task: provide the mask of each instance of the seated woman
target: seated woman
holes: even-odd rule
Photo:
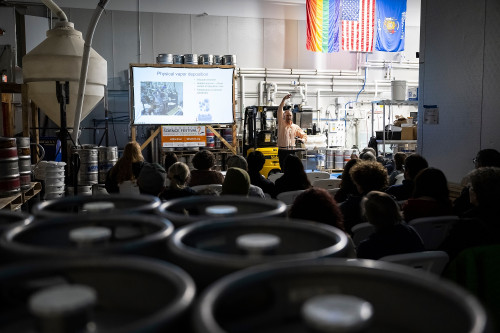
[[[267,179],[259,173],[264,166],[265,162],[265,158],[262,152],[257,150],[250,153],[247,157],[248,169],[248,173],[250,177],[251,184],[260,187],[264,193],[268,193],[269,195],[273,196],[275,185],[273,182]]]
[[[297,196],[289,212],[289,217],[293,219],[299,219],[323,223],[337,228],[344,231],[343,216],[336,202],[327,190],[313,187],[306,190]],[[350,244],[350,248],[348,257],[356,257],[354,244],[349,236]]]
[[[396,152],[398,153],[394,154],[393,160],[394,164],[394,171],[390,174],[389,179],[389,186],[395,185],[397,180],[397,176],[404,173],[404,162],[406,158],[406,154],[403,152]]]
[[[189,167],[185,163],[179,162],[175,162],[168,170],[167,178],[171,181],[168,185],[159,196],[163,200],[168,200],[187,196],[196,195],[197,193],[192,189],[185,184],[189,181],[190,174]]]
[[[448,183],[444,174],[441,170],[430,167],[419,172],[415,178],[413,195],[407,201],[403,206],[403,213],[405,221],[408,222],[414,219],[424,217],[451,215],[452,213],[452,205],[449,196]]]
[[[357,163],[361,161],[360,159],[351,159],[345,165],[342,173],[340,186],[339,190],[335,194],[334,200],[338,203],[344,202],[349,196],[354,195],[359,195],[356,186],[352,180],[349,173],[351,168]]]
[[[108,193],[120,193],[120,185],[128,181],[136,182],[142,168],[144,164],[144,160],[139,143],[134,141],[126,144],[122,157],[117,162],[107,173],[105,183],[105,187]],[[137,186],[137,194],[139,190]]]
[[[448,236],[440,247],[440,249],[446,251],[450,257],[450,261],[458,255],[461,251],[471,247],[487,245],[500,244],[500,225],[498,222],[498,208],[500,200],[500,168],[496,167],[481,167],[469,173],[468,178],[470,182],[469,191],[471,204],[475,207],[465,213],[461,219],[453,225]]]
[[[211,170],[215,164],[215,157],[210,151],[206,150],[202,150],[195,154],[192,160],[193,165],[196,170],[191,171],[191,178],[189,182],[189,186],[205,185],[210,184],[222,184],[224,180],[224,177],[220,171]]]
[[[420,237],[414,229],[403,222],[400,210],[396,201],[386,193],[378,191],[371,191],[362,199],[362,208],[367,219],[375,228],[375,232],[359,244],[357,251],[358,258],[375,259],[390,255],[424,251],[424,246]]]
[[[387,176],[387,172],[383,165],[378,162],[368,161],[360,161],[351,168],[349,174],[355,185],[359,194],[349,196],[340,206],[344,219],[344,224],[347,232],[350,233],[353,226],[366,221],[366,220],[361,211],[361,201],[364,195],[371,191],[383,191],[387,185],[388,178]]]
[[[279,193],[283,192],[299,190],[304,190],[310,188],[311,184],[304,169],[302,162],[298,156],[294,155],[288,155],[285,159],[283,169],[283,175],[275,181],[275,191],[274,196],[276,197]]]

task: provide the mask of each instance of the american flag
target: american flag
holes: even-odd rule
[[[343,0],[342,6],[342,50],[350,51],[373,52],[375,10],[375,0]]]

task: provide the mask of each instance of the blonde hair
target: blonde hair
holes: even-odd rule
[[[168,170],[168,176],[167,176],[170,181],[170,187],[180,189],[184,188],[190,176],[190,172],[189,168],[185,163],[181,162],[175,162]]]
[[[116,179],[118,184],[124,181],[131,180],[135,179],[132,169],[132,164],[136,162],[140,162],[144,161],[140,145],[136,141],[130,142],[125,146],[123,154],[112,169],[111,174],[116,174]]]

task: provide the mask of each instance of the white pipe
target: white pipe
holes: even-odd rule
[[[262,103],[263,87],[265,83],[265,81],[260,81],[259,84],[259,90],[258,95],[259,93],[258,97],[259,95],[258,102],[258,106],[262,106],[263,105]],[[246,76],[248,76],[247,74]]]
[[[101,0],[98,4],[91,19],[87,33],[84,46],[84,50],[82,58],[82,64],[81,68],[77,101],[75,109],[75,114],[72,138],[76,146],[78,140],[79,134],[79,127],[81,119],[82,110],[85,91],[89,60],[92,41],[96,26],[101,15],[108,1],[109,0]]]
[[[243,117],[244,116],[245,108],[245,76],[243,75],[240,76],[241,94],[240,109],[240,113]]]
[[[58,5],[56,4],[51,0],[42,0],[42,1],[59,19],[59,21],[62,21],[67,22],[68,20],[66,15]]]
[[[271,105],[277,104],[276,103],[276,95],[278,88],[278,87],[277,83],[274,82],[270,84],[274,85],[273,86],[272,100],[272,104]]]
[[[267,99],[266,100],[266,106],[269,106],[270,105],[271,97],[271,92],[270,88],[271,84],[269,83],[268,83],[264,86],[266,86]]]

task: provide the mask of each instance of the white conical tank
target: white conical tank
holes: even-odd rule
[[[28,84],[28,95],[39,108],[53,121],[60,127],[60,107],[56,94],[56,81],[69,81],[70,89],[70,98],[69,103],[66,107],[66,123],[69,128],[74,125],[75,109],[77,102],[78,90],[84,44],[81,32],[74,29],[74,24],[70,22],[57,22],[55,28],[47,31],[47,38],[30,52],[23,57],[23,81]],[[86,85],[81,117],[82,121],[104,96],[104,90],[107,83],[107,61],[91,48]]]

